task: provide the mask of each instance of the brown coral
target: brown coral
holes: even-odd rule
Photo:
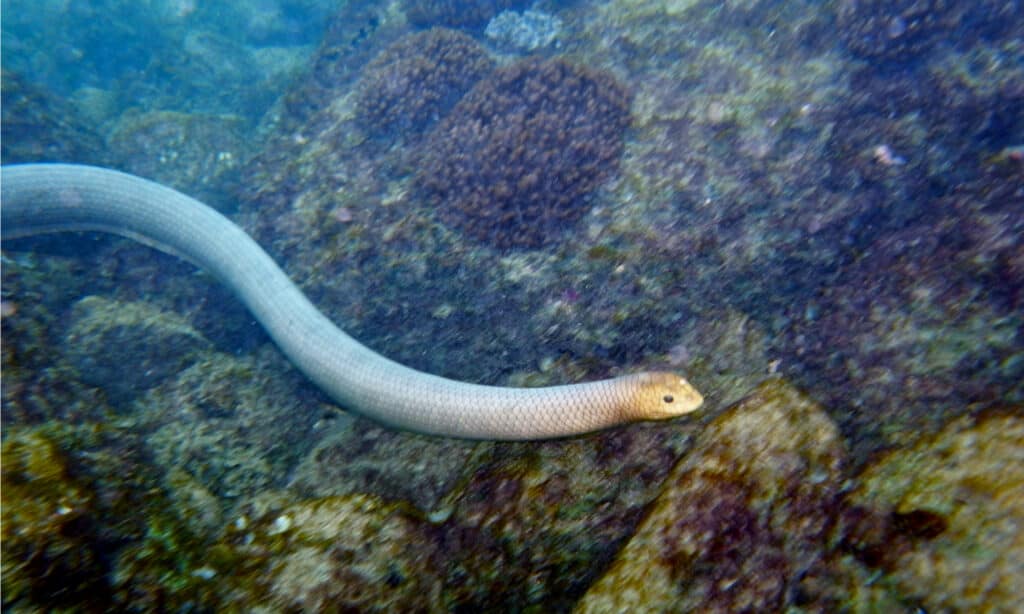
[[[478,80],[493,70],[494,62],[477,42],[465,34],[441,28],[436,28],[425,32],[405,36],[386,48],[367,67],[356,90],[356,110],[362,126],[370,134],[395,136],[421,133],[449,111]]]
[[[480,82],[428,136],[418,181],[426,197],[436,205],[446,223],[481,241],[500,248],[541,246],[561,236],[567,226],[580,219],[589,208],[589,195],[616,169],[623,147],[623,133],[629,122],[630,95],[611,75],[560,60],[529,59],[500,70]]]

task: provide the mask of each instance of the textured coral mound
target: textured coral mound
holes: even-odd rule
[[[494,69],[494,62],[477,42],[465,34],[441,28],[403,37],[382,51],[367,67],[357,89],[355,103],[361,125],[372,135],[406,135],[422,133],[439,117],[444,116],[475,83]]]
[[[480,82],[428,136],[417,182],[427,198],[435,204],[446,223],[481,241],[500,248],[539,247],[561,236],[565,228],[588,211],[588,195],[616,170],[623,147],[623,133],[629,122],[630,95],[612,76],[560,60],[529,59],[497,71]]]

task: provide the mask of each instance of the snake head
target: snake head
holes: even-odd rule
[[[693,412],[703,404],[703,396],[684,378],[671,372],[644,372],[629,377],[633,378],[634,390],[631,409],[636,413],[636,419],[647,420],[658,420],[671,418]]]

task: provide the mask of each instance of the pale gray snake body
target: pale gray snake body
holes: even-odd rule
[[[512,388],[470,384],[420,372],[383,357],[352,338],[324,316],[254,240],[229,219],[200,202],[155,182],[108,169],[68,164],[36,164],[3,167],[0,208],[3,239],[47,232],[94,230],[122,235],[189,260],[214,275],[240,298],[292,363],[342,406],[392,426],[428,434],[476,439],[521,440],[561,437],[593,431],[628,422],[668,418],[696,410],[704,399],[684,378],[672,373],[646,372],[587,383],[537,388]]]

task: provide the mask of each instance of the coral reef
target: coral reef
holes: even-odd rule
[[[355,91],[355,106],[360,125],[371,134],[410,138],[423,132],[451,109],[474,84],[494,68],[494,63],[480,45],[470,37],[459,32],[438,27],[427,31],[408,35],[391,44],[366,67]]]
[[[499,70],[479,83],[430,134],[425,145],[417,183],[446,222],[481,241],[499,248],[536,247],[555,240],[588,210],[589,194],[616,170],[623,147],[623,133],[629,122],[630,95],[611,75],[560,60],[529,59]]]

